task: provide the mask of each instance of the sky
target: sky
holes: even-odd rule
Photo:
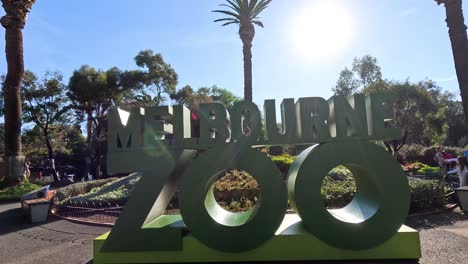
[[[404,80],[408,78],[415,82],[428,78],[437,82],[441,87],[458,95],[458,88],[449,38],[445,20],[445,8],[430,0],[409,0],[387,1],[363,0],[356,1],[338,0],[273,0],[270,6],[260,16],[266,28],[257,28],[252,50],[253,56],[253,96],[256,103],[262,106],[265,99],[276,99],[278,105],[283,98],[294,98],[316,96],[328,98],[341,70],[352,63],[353,58],[368,54],[377,57],[385,79]],[[63,73],[67,81],[74,70],[85,64],[104,70],[116,66],[123,70],[137,69],[133,59],[140,50],[151,49],[162,54],[166,62],[172,65],[179,77],[178,89],[188,84],[194,88],[216,85],[230,90],[238,96],[243,96],[243,69],[242,44],[238,36],[238,27],[233,25],[224,27],[212,21],[223,16],[210,12],[225,2],[220,0],[205,0],[201,1],[181,0],[164,1],[156,0],[38,0],[29,14],[24,33],[25,68],[42,75],[46,70],[57,70]],[[6,73],[6,57],[0,56],[0,74]],[[4,38],[0,38],[0,46],[5,47]],[[463,5],[468,11],[467,0]],[[1,8],[0,16],[5,15]]]

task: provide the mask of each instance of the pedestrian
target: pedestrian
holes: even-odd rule
[[[462,156],[457,159],[457,166],[452,170],[447,173],[450,174],[455,174],[455,172],[458,176],[460,181],[460,187],[468,186],[468,161],[466,157]]]

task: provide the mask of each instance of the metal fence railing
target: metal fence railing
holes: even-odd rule
[[[56,216],[70,220],[74,221],[98,224],[107,225],[114,225],[122,210],[124,206],[115,203],[105,202],[106,203],[97,202],[75,201],[70,201],[67,205],[55,203],[52,206],[51,213]]]

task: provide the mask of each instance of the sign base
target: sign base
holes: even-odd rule
[[[238,253],[227,253],[214,250],[207,247],[189,234],[183,238],[183,251],[155,251],[102,253],[100,250],[109,233],[104,234],[94,240],[93,244],[94,252],[94,263],[98,264],[111,263],[184,263],[217,262],[242,262],[265,261],[300,261],[323,260],[340,260],[417,259],[421,258],[421,251],[419,235],[418,231],[403,225],[398,232],[390,239],[377,247],[365,250],[345,250],[333,247],[323,242],[304,230],[297,215],[293,214],[287,214],[275,236],[270,240],[254,250]],[[183,223],[180,215],[163,215],[144,228],[159,227],[163,223],[180,227]]]

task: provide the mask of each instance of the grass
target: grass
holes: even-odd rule
[[[2,202],[19,201],[21,197],[22,196],[27,193],[33,191],[42,187],[42,186],[35,184],[29,182],[29,181],[25,180],[25,181],[15,186],[6,188],[0,189],[0,202]]]

